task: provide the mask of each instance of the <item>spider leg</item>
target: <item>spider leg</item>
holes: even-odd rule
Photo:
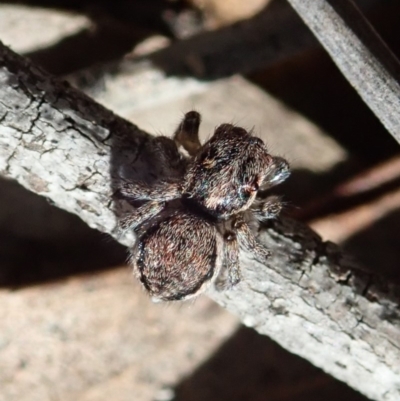
[[[163,210],[165,206],[166,202],[161,202],[153,201],[145,204],[141,206],[132,212],[126,215],[119,220],[119,226],[121,230],[135,229],[147,220],[151,219],[153,217]]]
[[[125,199],[129,201],[145,200],[162,201],[167,201],[179,198],[181,195],[181,191],[180,186],[178,182],[168,181],[159,181],[150,185],[144,182],[138,182],[122,181],[119,187],[118,193]]]
[[[277,217],[282,209],[282,204],[281,200],[279,196],[269,196],[264,200],[260,201],[256,200],[252,205],[250,211],[255,218],[259,221],[264,221],[269,219],[273,219]]]
[[[289,177],[290,173],[290,167],[288,162],[284,158],[280,157],[272,157],[272,161],[265,173],[264,177],[263,182],[260,187],[260,190],[263,191],[281,183]]]
[[[200,114],[195,111],[191,111],[186,113],[182,121],[175,132],[173,138],[178,147],[181,145],[189,154],[190,156],[194,156],[197,152],[201,145],[199,138],[199,127],[201,120]]]
[[[230,289],[231,288],[240,282],[241,278],[240,274],[239,257],[239,248],[236,234],[230,231],[225,233],[224,238],[224,247],[223,266],[223,270],[217,280],[216,285],[217,289],[220,290]]]
[[[172,174],[178,175],[182,175],[184,171],[185,165],[184,160],[182,156],[179,152],[176,142],[170,138],[163,136],[158,136],[151,139],[148,143],[146,149],[149,158],[152,158],[157,164],[160,170],[159,174],[165,176],[169,176]]]
[[[236,232],[239,243],[243,245],[247,250],[253,254],[263,263],[267,260],[271,253],[264,247],[257,242],[248,225],[245,221],[243,216],[238,215],[233,225],[233,227]]]

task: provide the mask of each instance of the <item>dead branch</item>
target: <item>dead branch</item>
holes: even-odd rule
[[[255,328],[258,332],[268,335],[292,352],[300,355],[371,398],[379,400],[398,400],[400,395],[400,314],[398,308],[399,288],[387,281],[357,269],[333,244],[324,242],[313,232],[304,225],[284,217],[259,232],[259,240],[271,250],[273,255],[265,267],[243,253],[241,257],[244,281],[234,290],[221,293],[211,292],[211,297],[226,308],[240,316],[244,324]],[[131,169],[145,174],[154,161],[143,158],[143,150],[150,136],[67,85],[52,78],[23,58],[0,46],[0,169],[2,176],[16,180],[30,190],[47,198],[58,206],[81,217],[87,224],[113,236],[121,241],[115,228],[117,203],[112,197],[115,182],[121,173]]]

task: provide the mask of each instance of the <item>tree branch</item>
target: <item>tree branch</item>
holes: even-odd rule
[[[343,256],[335,245],[324,242],[313,232],[301,224],[285,217],[260,230],[259,240],[273,252],[268,266],[261,265],[246,254],[240,254],[244,280],[234,290],[221,293],[211,291],[210,296],[219,303],[240,316],[244,324],[254,327],[258,332],[268,335],[292,352],[302,356],[371,398],[379,400],[398,400],[400,395],[400,314],[398,308],[399,288],[380,278],[354,268],[350,260]],[[118,117],[73,88],[50,77],[21,57],[0,45],[0,170],[2,175],[16,180],[32,191],[46,197],[59,207],[79,216],[89,225],[111,235],[128,245],[128,239],[120,239],[115,228],[119,202],[112,200],[114,186],[121,175],[148,174],[157,170],[157,162],[146,155],[146,143],[151,137],[133,125]]]
[[[399,62],[356,6],[352,0],[288,0],[325,48],[343,74],[357,91],[361,97],[396,140],[400,143],[400,66]]]

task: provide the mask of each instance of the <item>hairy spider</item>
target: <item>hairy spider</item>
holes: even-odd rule
[[[229,289],[240,281],[239,246],[246,248],[263,262],[271,253],[257,242],[249,227],[250,223],[276,217],[281,209],[280,199],[274,195],[262,200],[256,198],[258,193],[284,181],[290,174],[288,162],[280,157],[271,156],[262,140],[253,136],[244,129],[230,124],[222,124],[215,131],[210,140],[201,146],[198,136],[200,116],[196,111],[189,111],[174,134],[173,140],[163,137],[155,138],[154,145],[157,149],[157,157],[161,159],[166,171],[179,171],[175,176],[149,184],[138,182],[123,181],[119,189],[121,195],[129,201],[145,201],[134,212],[121,219],[120,226],[124,229],[133,229],[138,237],[131,253],[131,263],[137,276],[154,300],[184,300],[200,294],[214,282],[223,267],[224,273],[218,280],[218,286]],[[178,150],[181,145],[190,157],[183,157]]]

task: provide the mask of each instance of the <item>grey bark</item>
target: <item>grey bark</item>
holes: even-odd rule
[[[356,6],[352,0],[288,0],[324,47],[343,74],[357,91],[361,97],[395,139],[400,143],[400,66],[399,62]]]
[[[220,293],[213,291],[209,295],[223,306],[240,316],[243,323],[272,338],[292,352],[300,355],[369,397],[378,400],[398,400],[400,396],[400,337],[399,288],[386,280],[355,268],[351,260],[344,256],[334,244],[324,242],[307,227],[290,219],[282,218],[260,229],[259,240],[271,250],[272,256],[267,266],[261,265],[248,254],[240,255],[244,281],[233,290]],[[59,207],[79,216],[89,225],[128,245],[130,239],[119,237],[116,223],[121,204],[112,196],[120,176],[157,172],[157,162],[146,153],[146,143],[151,137],[66,84],[53,79],[21,57],[0,45],[0,172],[5,177],[16,180],[30,190],[47,198]]]

